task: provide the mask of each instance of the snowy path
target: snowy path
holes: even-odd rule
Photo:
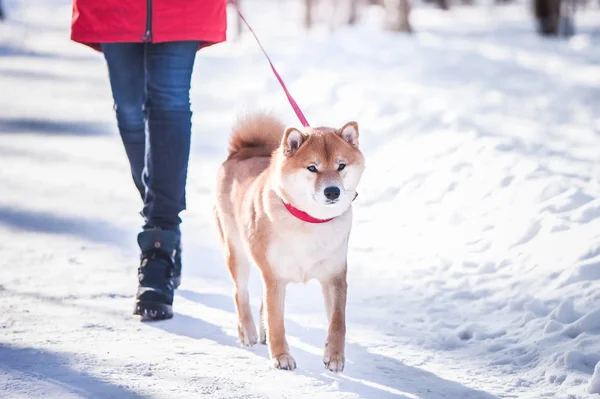
[[[139,206],[116,130],[103,57],[68,40],[69,1],[34,2],[5,1],[13,19],[0,28],[0,398],[40,397],[81,398],[199,398],[400,398],[404,399],[595,398],[589,388],[600,389],[600,365],[594,383],[591,376],[600,359],[600,60],[599,10],[590,10],[577,21],[582,33],[569,41],[545,41],[532,34],[522,6],[502,8],[493,16],[480,9],[460,9],[446,15],[436,10],[415,10],[415,37],[386,35],[366,25],[354,31],[341,30],[332,36],[304,33],[273,23],[278,12],[288,21],[295,15],[293,6],[275,2],[247,11],[312,124],[341,124],[350,119],[359,120],[368,166],[358,200],[350,254],[347,367],[341,376],[325,372],[320,361],[326,325],[319,286],[290,286],[286,307],[286,329],[299,369],[291,373],[271,369],[265,347],[241,348],[238,344],[231,288],[210,214],[215,171],[224,154],[229,131],[237,112],[246,108],[274,108],[290,123],[296,122],[255,44],[247,36],[241,42],[212,48],[199,55],[194,78],[194,137],[187,211],[184,216],[184,274],[172,321],[144,325],[132,316],[137,260],[135,244]],[[260,295],[259,277],[253,273],[251,299],[256,317]]]

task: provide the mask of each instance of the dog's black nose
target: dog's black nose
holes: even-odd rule
[[[335,200],[339,198],[340,194],[340,189],[335,186],[331,186],[326,188],[325,187],[324,194],[328,200]]]

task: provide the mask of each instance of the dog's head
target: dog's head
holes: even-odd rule
[[[359,147],[359,135],[357,122],[349,122],[339,129],[325,127],[300,129],[292,127],[286,129],[280,146],[274,155],[275,188],[282,199],[314,217],[324,219],[340,216],[348,209],[355,197],[357,187],[364,169],[364,159]]]

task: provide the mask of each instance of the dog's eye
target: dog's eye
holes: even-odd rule
[[[317,173],[318,172],[317,168],[313,165],[311,165],[307,167],[308,170],[313,173]]]
[[[342,171],[346,166],[346,164],[342,163],[340,163],[338,167],[338,171]]]

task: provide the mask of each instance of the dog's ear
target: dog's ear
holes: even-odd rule
[[[337,133],[343,140],[347,142],[354,147],[358,149],[359,142],[359,138],[358,125],[354,120],[345,124],[342,128],[337,131]]]
[[[283,150],[285,156],[290,156],[294,154],[300,147],[306,139],[306,135],[299,130],[293,127],[288,127],[284,132],[282,143]]]

